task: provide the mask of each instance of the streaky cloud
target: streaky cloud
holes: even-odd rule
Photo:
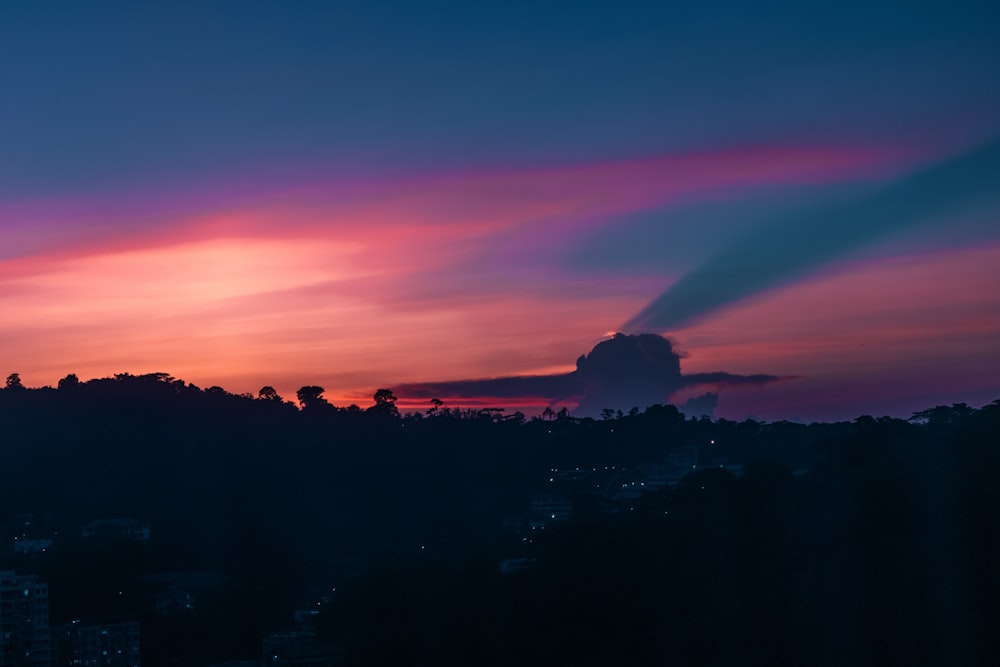
[[[422,398],[451,397],[472,398],[482,396],[490,396],[503,399],[516,398],[540,398],[553,402],[573,397],[578,392],[578,383],[574,382],[573,373],[550,375],[531,375],[420,383],[410,383],[397,386],[393,391],[402,397],[411,398]]]
[[[619,333],[595,346],[590,353],[579,357],[576,370],[569,373],[406,384],[395,387],[393,391],[403,399],[432,398],[468,400],[483,396],[511,399],[539,399],[548,404],[568,402],[578,404],[573,413],[580,416],[596,416],[606,408],[628,410],[634,407],[645,408],[654,404],[667,402],[678,390],[691,386],[712,385],[719,387],[742,385],[762,385],[789,378],[760,374],[743,376],[724,372],[683,375],[680,368],[680,357],[667,339],[655,334],[628,335]]]
[[[797,379],[798,376],[779,376],[768,374],[741,375],[722,372],[692,374],[683,376],[685,386],[707,385],[708,384],[720,386],[734,386],[764,384],[780,380]]]
[[[881,236],[972,210],[977,206],[994,205],[1000,202],[1000,140],[995,140],[979,148],[941,161],[907,176],[871,194],[853,200],[834,203],[785,217],[739,240],[680,279],[621,326],[625,332],[666,331],[678,328],[742,299],[775,288],[812,272],[824,264]]]

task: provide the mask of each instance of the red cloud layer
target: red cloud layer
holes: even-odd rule
[[[613,223],[618,215],[759,186],[863,178],[890,169],[895,157],[863,151],[784,149],[753,149],[533,170],[440,175],[351,185],[327,184],[267,189],[243,197],[200,197],[166,206],[155,198],[103,209],[100,200],[82,204],[46,202],[0,207],[0,233],[9,259],[0,262],[0,298],[3,304],[0,348],[14,352],[5,361],[30,384],[52,383],[69,371],[85,377],[164,370],[199,384],[220,384],[235,391],[250,391],[269,383],[290,397],[301,384],[321,384],[339,402],[355,402],[358,390],[400,382],[503,375],[568,364],[658,289],[662,279],[598,277],[563,272],[549,260],[570,234]],[[800,369],[768,367],[766,348],[742,351],[762,358],[752,371],[801,373]],[[713,359],[712,369],[743,370]],[[18,226],[14,213],[32,225]]]

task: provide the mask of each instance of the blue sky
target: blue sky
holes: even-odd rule
[[[993,142],[1000,132],[1000,5],[984,2],[658,3],[11,2],[0,5],[0,343],[27,384],[54,384],[60,376],[165,371],[197,383],[250,392],[267,383],[290,395],[302,384],[321,384],[339,402],[363,400],[375,387],[570,371],[574,361],[674,285],[689,285],[712,262],[741,266],[740,247],[767,247],[761,281],[727,270],[710,304],[695,321],[649,320],[645,324],[672,338],[688,374],[732,373],[795,376],[795,381],[720,391],[719,414],[840,418],[865,410],[902,414],[938,403],[991,400],[1000,394],[1000,229],[995,202],[973,201],[960,186],[948,211],[893,219],[853,204],[909,176]],[[837,215],[864,210],[870,222],[849,242],[810,248],[858,227],[856,219],[837,231]],[[995,158],[983,166],[950,172],[995,180]],[[554,397],[532,396],[538,409]]]
[[[993,3],[459,3],[95,2],[81,3],[11,2],[0,11],[0,64],[6,99],[0,111],[3,192],[10,195],[166,181],[183,183],[247,168],[294,179],[307,164],[377,171],[485,163],[530,164],[588,160],[751,142],[856,141],[910,145],[973,141],[992,131],[1000,110],[1000,53],[995,39],[1000,13]]]

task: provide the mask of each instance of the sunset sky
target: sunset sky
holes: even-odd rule
[[[685,3],[244,2],[5,2],[0,15],[0,372],[18,372],[27,386],[53,385],[69,372],[88,378],[162,371],[196,384],[249,393],[270,384],[289,399],[302,384],[321,384],[332,403],[369,405],[374,389],[431,382],[563,373],[614,331],[663,333],[681,353],[683,373],[772,374],[791,378],[759,386],[720,387],[716,417],[769,419],[850,419],[863,413],[902,416],[933,405],[967,402],[976,407],[1000,398],[1000,7],[988,2]],[[503,404],[539,410],[555,397],[527,396]],[[451,404],[480,404],[475,396],[440,396]],[[400,394],[402,407],[422,407],[427,401]]]

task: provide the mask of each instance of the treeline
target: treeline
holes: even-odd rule
[[[350,585],[324,629],[353,648],[350,664],[604,665],[622,663],[688,665],[775,665],[998,664],[1000,652],[1000,583],[996,568],[1000,551],[1000,401],[977,411],[960,405],[918,412],[913,421],[859,418],[844,435],[815,443],[825,456],[808,474],[795,475],[787,465],[760,462],[747,465],[741,478],[717,468],[691,474],[677,488],[645,494],[630,511],[589,517],[553,527],[533,538],[531,567],[512,575],[501,575],[481,557],[426,554],[384,563]]]
[[[0,567],[39,573],[49,582],[53,623],[80,617],[135,615],[142,617],[144,664],[195,664],[259,656],[262,635],[287,625],[316,589],[338,589],[318,617],[318,640],[341,648],[346,664],[606,664],[610,661],[684,665],[773,664],[997,664],[1000,657],[1000,583],[995,570],[1000,554],[1000,401],[979,409],[958,405],[929,409],[908,420],[866,417],[833,425],[687,419],[671,405],[596,420],[553,414],[534,420],[493,410],[458,410],[433,402],[422,414],[399,414],[390,391],[377,393],[370,408],[333,408],[317,386],[300,389],[301,409],[265,389],[256,397],[197,387],[163,374],[80,381],[70,375],[55,388],[25,389],[14,376],[0,392],[0,525],[13,526],[21,513],[51,516],[58,536],[45,554],[14,554],[9,541],[0,545]],[[659,463],[682,447],[710,445],[712,456],[744,465],[742,477],[717,469],[689,474],[676,489],[665,488],[609,509],[600,499],[578,496],[576,518],[531,532],[523,521],[533,497],[550,492],[550,470]],[[151,613],[149,574],[171,572],[219,572],[227,583],[206,593],[190,613],[161,618]],[[78,527],[100,517],[134,517],[150,523],[150,543],[102,543],[82,540]],[[524,566],[502,575],[498,563],[513,558]]]

